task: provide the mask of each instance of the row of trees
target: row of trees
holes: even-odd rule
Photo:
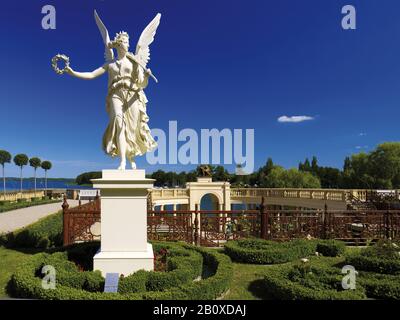
[[[355,188],[366,189],[400,189],[400,142],[389,142],[378,145],[372,152],[355,154],[350,157],[345,157],[343,169],[320,166],[316,157],[300,162],[298,168],[287,169],[275,164],[270,157],[264,166],[252,174],[243,176],[228,172],[223,166],[211,166],[213,181],[228,181],[234,186],[244,187],[249,186],[269,188],[322,188],[351,189]],[[200,167],[188,172],[167,172],[159,170],[152,173],[148,177],[156,180],[155,186],[182,187],[188,182],[195,181],[200,174]],[[101,172],[91,172],[80,175],[77,179],[77,183],[90,183],[90,179],[101,177]]]
[[[323,188],[338,188],[345,189],[349,188],[372,189],[400,189],[400,142],[387,142],[377,146],[376,149],[368,153],[362,152],[345,158],[342,170],[330,167],[322,167],[318,165],[317,157],[313,157],[311,162],[307,159],[302,163],[299,164],[299,170],[305,172],[309,172],[319,179]]]
[[[45,187],[47,190],[47,171],[52,168],[52,163],[49,161],[41,161],[41,159],[37,157],[30,158],[25,154],[18,154],[13,157],[14,164],[20,168],[20,192],[22,193],[23,176],[22,175],[23,167],[29,164],[34,170],[34,183],[35,195],[36,193],[36,176],[38,168],[42,168],[45,172]],[[12,156],[8,151],[4,150],[0,150],[0,165],[2,166],[3,178],[3,194],[5,199],[6,188],[5,177],[5,164],[11,162]]]
[[[376,149],[368,153],[362,152],[345,158],[343,168],[341,169],[319,165],[317,157],[312,157],[311,162],[308,158],[303,162],[299,163],[298,169],[285,169],[278,165],[274,164],[272,159],[268,158],[265,165],[251,175],[244,176],[228,173],[225,168],[221,166],[211,166],[214,181],[228,181],[235,186],[252,186],[268,188],[322,188],[345,189],[400,189],[400,142],[386,142],[377,146]],[[178,185],[183,186],[186,182],[195,181],[200,169],[199,168],[188,173],[184,172],[179,173],[171,172],[157,171],[152,174],[151,178],[156,179],[158,185],[164,185],[173,186]]]

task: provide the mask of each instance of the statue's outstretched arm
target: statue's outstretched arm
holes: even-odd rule
[[[91,72],[80,72],[74,71],[71,67],[67,67],[66,69],[66,73],[70,74],[72,76],[82,79],[89,80],[94,79],[104,74],[107,70],[107,64]]]

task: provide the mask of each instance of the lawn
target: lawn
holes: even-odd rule
[[[268,300],[269,298],[267,293],[261,284],[261,279],[263,279],[263,275],[267,270],[271,266],[263,265],[255,265],[249,264],[233,263],[234,267],[234,274],[231,287],[227,295],[222,299],[227,300]]]
[[[32,253],[29,253],[29,251],[23,252],[4,248],[0,246],[0,299],[3,298],[8,297],[6,291],[6,287],[9,280],[16,267],[24,262]]]
[[[261,265],[237,263],[233,263],[234,269],[233,281],[229,292],[222,298],[225,300],[266,300],[270,299],[265,289],[262,285],[263,274],[264,275],[272,265]],[[19,250],[7,249],[0,246],[0,299],[6,297],[7,297],[6,288],[8,282],[16,266],[22,264],[31,255],[36,252],[40,251],[40,249],[33,249]],[[355,248],[347,247],[346,250],[353,251],[360,250],[360,248]]]

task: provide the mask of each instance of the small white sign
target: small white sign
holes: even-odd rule
[[[88,190],[80,190],[79,193],[79,198],[86,197],[91,197],[93,198],[97,196],[98,193],[100,196],[100,191],[98,190],[94,190],[90,189]]]

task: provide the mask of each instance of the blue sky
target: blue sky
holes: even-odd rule
[[[332,1],[308,0],[237,0],[201,1],[175,0],[111,1],[107,0],[65,1],[18,1],[3,3],[0,15],[1,45],[0,110],[0,149],[5,149],[13,154],[24,153],[52,161],[54,166],[49,177],[74,177],[81,172],[117,167],[117,161],[108,158],[101,149],[101,138],[108,122],[105,106],[107,75],[92,81],[87,81],[55,74],[50,65],[51,58],[59,52],[68,55],[75,70],[90,71],[103,64],[103,44],[93,17],[96,8],[113,37],[120,29],[130,33],[132,51],[140,33],[158,11],[163,15],[155,41],[151,47],[152,59],[149,66],[160,80],[158,84],[152,82],[146,90],[151,128],[168,129],[168,121],[178,120],[178,129],[226,128],[255,129],[255,167],[262,166],[270,155],[276,163],[293,168],[306,157],[317,156],[321,165],[342,167],[344,156],[361,151],[369,151],[382,141],[399,141],[400,91],[400,2],[394,0]],[[357,12],[357,30],[344,31],[341,27],[341,8],[347,4],[355,5]],[[42,30],[41,25],[41,8],[48,3],[54,5],[57,11],[56,30]],[[167,170],[191,170],[194,166],[173,165],[149,166],[142,156],[138,161],[138,166],[150,172],[160,168]],[[278,117],[309,116],[315,119],[297,123],[280,123]],[[18,176],[18,168],[13,164],[6,166],[7,176]],[[32,168],[25,168],[25,176],[31,176]]]

